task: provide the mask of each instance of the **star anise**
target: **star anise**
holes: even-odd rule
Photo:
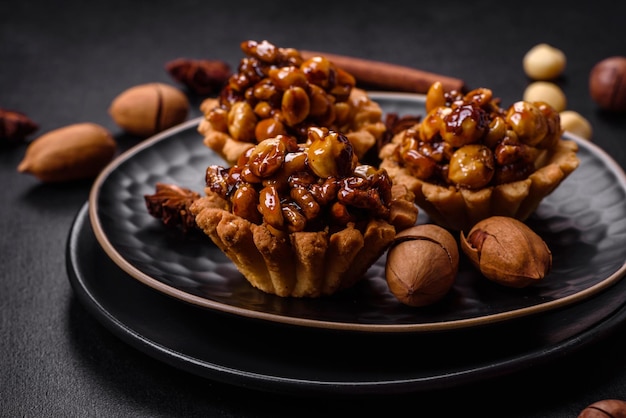
[[[151,195],[144,195],[147,208],[150,215],[161,220],[166,227],[180,228],[185,233],[197,228],[193,214],[189,210],[189,206],[196,200],[200,198],[200,194],[189,189],[178,186],[173,184],[157,183],[155,193]]]
[[[38,129],[38,125],[27,116],[24,114],[16,111],[12,111],[4,109],[0,109],[0,143],[16,143],[25,139],[25,137],[36,131]]]
[[[220,91],[227,81],[231,74],[230,66],[226,62],[219,60],[196,60],[180,58],[175,60],[168,62],[165,67],[168,72],[174,79],[183,84],[192,91],[198,95],[203,96],[207,96]]]

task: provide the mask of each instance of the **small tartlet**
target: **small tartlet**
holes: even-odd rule
[[[398,133],[380,149],[381,168],[387,171],[395,184],[403,185],[415,195],[415,202],[435,223],[452,230],[467,231],[480,220],[496,215],[507,216],[524,221],[535,211],[543,199],[554,191],[580,164],[577,154],[578,146],[574,141],[563,139],[559,114],[546,103],[518,101],[505,110],[489,89],[481,88],[463,94],[456,91],[444,92],[440,84],[435,83],[426,94],[426,116],[413,126]]]
[[[344,135],[324,128],[309,128],[308,142],[299,144],[287,136],[266,139],[240,157],[238,163],[231,167],[208,166],[205,196],[195,201],[190,208],[198,226],[233,262],[246,279],[255,287],[267,293],[283,296],[315,298],[334,294],[339,291],[351,287],[364,277],[367,270],[389,248],[397,232],[415,224],[418,210],[413,201],[414,196],[402,186],[394,186],[384,170],[359,163],[349,141]]]
[[[266,41],[260,42],[249,40],[241,43],[241,48],[245,55],[241,60],[236,72],[230,77],[217,98],[207,98],[199,105],[204,117],[197,128],[204,138],[204,144],[218,154],[230,165],[235,164],[241,154],[265,139],[279,135],[290,135],[301,141],[305,141],[308,128],[317,126],[332,129],[345,135],[351,142],[357,156],[361,158],[380,141],[386,129],[380,106],[369,97],[366,91],[355,87],[355,78],[323,56],[314,56],[305,60],[297,49],[278,47]]]

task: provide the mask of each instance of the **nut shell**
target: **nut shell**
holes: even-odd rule
[[[578,416],[578,418],[626,418],[626,401],[615,399],[606,399],[594,403],[585,408]]]
[[[622,112],[626,111],[626,57],[622,56],[613,56],[605,59],[597,63],[592,69],[589,76],[589,90],[591,98],[602,108],[609,111],[618,112]]]
[[[17,168],[19,172],[31,174],[45,182],[61,182],[95,177],[112,159],[116,150],[116,142],[109,132],[101,126],[93,123],[80,123],[66,126],[49,132],[32,141],[26,151],[24,158]]]
[[[162,83],[149,83],[132,87],[124,91],[113,100],[108,112],[116,124],[129,133],[141,137],[147,137],[184,122],[187,117],[190,105],[188,99],[182,91],[172,86]]]
[[[468,257],[474,266],[487,278],[495,282],[508,287],[521,288],[542,280],[550,271],[552,264],[552,255],[546,243],[535,232],[522,222],[513,218],[502,216],[493,216],[475,224],[466,236],[462,231],[460,242],[462,250]]]
[[[407,305],[417,307],[430,305],[442,299],[449,291],[454,283],[458,272],[459,258],[458,246],[456,240],[445,228],[432,224],[424,224],[409,228],[397,234],[393,244],[388,253],[385,272],[388,285],[390,290],[399,301]]]

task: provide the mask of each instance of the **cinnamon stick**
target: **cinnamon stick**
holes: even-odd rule
[[[314,51],[300,50],[302,56],[305,60],[315,56],[324,56],[336,65],[354,76],[358,83],[373,88],[388,90],[418,93],[424,94],[435,81],[440,81],[445,91],[457,90],[465,91],[465,84],[463,80],[454,77],[446,76],[410,67],[383,62],[342,55]]]

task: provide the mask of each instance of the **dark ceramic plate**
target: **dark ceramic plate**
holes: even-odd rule
[[[410,308],[399,303],[388,290],[384,277],[384,256],[368,271],[367,278],[355,287],[332,297],[309,300],[282,298],[260,292],[248,284],[224,255],[204,236],[185,237],[164,227],[147,213],[143,196],[153,193],[156,182],[172,183],[202,192],[205,168],[210,164],[225,164],[222,160],[202,144],[202,136],[196,131],[199,120],[192,120],[146,141],[123,154],[108,166],[96,180],[89,199],[90,220],[98,242],[114,263],[135,279],[163,293],[192,304],[244,317],[300,326],[370,332],[414,332],[465,328],[514,319],[551,310],[582,301],[619,281],[626,270],[626,178],[623,171],[606,153],[590,142],[566,134],[566,138],[578,141],[581,164],[541,205],[527,223],[546,241],[553,253],[553,270],[541,284],[525,289],[508,289],[490,282],[480,275],[462,258],[459,275],[451,292],[438,304],[425,308]],[[402,114],[424,114],[424,96],[406,94],[370,93],[384,111]],[[422,215],[418,223],[429,221]]]
[[[182,302],[150,287],[131,277],[116,265],[97,242],[88,218],[88,205],[83,205],[72,226],[67,245],[67,268],[70,282],[78,299],[92,315],[117,337],[144,353],[174,367],[213,380],[259,390],[301,395],[382,394],[404,393],[455,387],[518,372],[531,367],[540,367],[553,360],[561,359],[610,335],[626,318],[626,279],[621,281],[580,302],[541,313],[475,327],[468,327],[443,332],[377,333],[307,327],[232,315]]]

